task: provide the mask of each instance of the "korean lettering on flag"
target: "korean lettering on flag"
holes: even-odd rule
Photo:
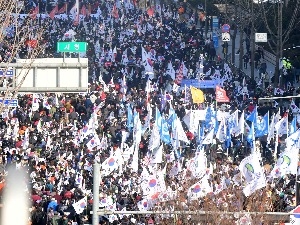
[[[230,102],[229,98],[228,98],[225,90],[218,86],[216,86],[216,101],[219,102]]]

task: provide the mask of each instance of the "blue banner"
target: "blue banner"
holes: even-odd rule
[[[13,75],[14,73],[12,68],[7,68],[9,69],[4,68],[0,68],[0,77],[4,76],[9,77],[13,77]]]
[[[0,104],[4,104],[4,106],[10,107],[14,108],[12,107],[17,107],[18,105],[18,99],[4,99],[6,100],[0,99]]]
[[[181,87],[184,87],[184,85],[189,86],[191,86],[202,89],[209,88],[215,88],[218,84],[219,86],[219,82],[216,80],[206,80],[190,79],[183,79],[181,82]]]

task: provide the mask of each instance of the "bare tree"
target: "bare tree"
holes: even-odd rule
[[[288,42],[291,33],[297,26],[300,22],[297,18],[299,18],[300,10],[300,1],[296,0],[289,0],[291,1],[283,0],[279,0],[276,2],[271,4],[269,3],[259,3],[260,14],[262,15],[262,19],[266,29],[269,35],[268,41],[269,49],[276,57],[275,80],[275,84],[281,84],[280,73],[280,64],[279,62],[282,57],[282,53],[284,45]]]
[[[12,1],[0,0],[0,25],[1,29],[0,38],[0,55],[1,69],[3,74],[0,80],[0,86],[6,88],[6,90],[0,94],[2,99],[14,98],[17,94],[28,73],[34,59],[38,57],[42,52],[45,46],[42,42],[43,36],[43,29],[40,23],[37,11],[33,9],[28,15],[20,14],[24,7],[19,1],[14,0]],[[20,58],[28,59],[27,63],[23,65],[19,74],[15,74],[15,78],[7,76],[7,71],[11,69],[10,64],[15,62]],[[13,83],[17,79],[22,81],[12,89]],[[0,104],[0,112],[2,112],[4,108],[4,104]]]

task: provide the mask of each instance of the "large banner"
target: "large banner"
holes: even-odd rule
[[[183,86],[185,85],[189,87],[192,86],[201,89],[212,88],[216,88],[217,85],[220,85],[220,82],[216,80],[206,80],[190,79],[183,79],[181,82],[181,87],[185,87]]]

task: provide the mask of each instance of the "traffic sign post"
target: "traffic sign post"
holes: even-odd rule
[[[222,32],[225,33],[230,32],[230,25],[226,24],[225,23],[222,27]]]
[[[230,40],[230,34],[228,33],[222,33],[222,41],[225,42],[229,42]]]
[[[57,52],[61,52],[66,53],[66,52],[71,53],[85,53],[87,50],[87,42],[57,42]]]

